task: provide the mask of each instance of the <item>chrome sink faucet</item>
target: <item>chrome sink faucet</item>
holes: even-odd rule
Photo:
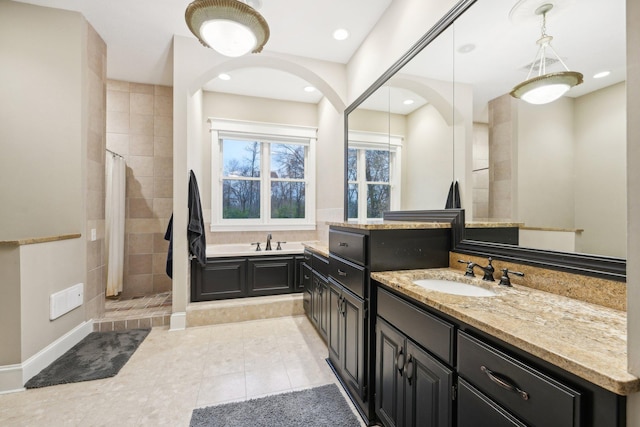
[[[269,251],[272,250],[271,246],[271,242],[272,236],[269,232],[269,234],[267,234],[267,239],[266,244],[265,251]]]

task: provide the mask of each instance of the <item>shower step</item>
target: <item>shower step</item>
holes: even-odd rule
[[[300,315],[304,314],[302,293],[232,299],[215,301],[191,303],[187,308],[187,327],[201,326],[264,319]]]
[[[172,306],[172,296],[171,292],[163,292],[163,293],[123,299],[124,298],[108,299],[105,302],[105,308],[104,317],[94,320],[94,331],[107,331],[131,329],[156,327],[159,326],[169,326]]]

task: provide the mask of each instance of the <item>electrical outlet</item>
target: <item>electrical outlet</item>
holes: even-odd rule
[[[97,237],[96,229],[94,228],[95,229],[91,229],[91,241],[96,241]]]

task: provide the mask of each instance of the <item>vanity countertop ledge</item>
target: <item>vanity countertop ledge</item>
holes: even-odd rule
[[[483,281],[479,278],[465,277],[463,272],[456,269],[444,268],[441,269],[371,272],[371,278],[417,301],[442,312],[578,376],[605,389],[620,395],[627,395],[640,391],[640,379],[627,372],[627,317],[626,312],[515,284],[510,288]],[[428,290],[413,284],[414,279],[449,279],[477,285],[494,291],[497,295],[489,298],[457,296]]]

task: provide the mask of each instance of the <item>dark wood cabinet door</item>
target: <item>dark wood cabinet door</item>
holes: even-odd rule
[[[304,262],[305,258],[304,255],[294,256],[295,276],[293,290],[293,292],[303,292],[305,287],[304,286],[304,268],[305,264]]]
[[[318,283],[319,296],[318,301],[320,306],[318,328],[322,336],[326,341],[328,334],[328,320],[329,312],[328,314],[329,302],[329,287],[328,280],[320,275],[320,279]]]
[[[403,370],[406,359],[405,336],[378,316],[376,323],[376,363],[375,376],[376,380],[375,395],[375,410],[383,425],[389,427],[402,426],[404,411],[404,385]]]
[[[344,289],[342,293],[342,323],[344,352],[342,368],[343,378],[347,384],[357,396],[364,400],[365,373],[364,352],[365,337],[364,336],[364,301],[360,298],[350,293],[348,290]]]
[[[341,329],[342,321],[342,317],[340,307],[342,299],[341,298],[342,291],[340,286],[334,283],[330,279],[329,283],[328,310],[328,334],[327,341],[329,352],[329,357],[334,367],[339,370],[341,369],[343,348],[342,350],[343,334]]]
[[[310,267],[306,264],[302,264],[302,279],[304,288],[303,297],[303,306],[306,314],[311,318],[312,308],[312,294],[313,288],[312,275],[312,271]]]
[[[248,261],[248,273],[249,295],[254,296],[280,294],[290,292],[294,281],[294,267],[292,257],[274,257],[266,258],[250,258]]]
[[[412,427],[450,427],[452,423],[452,398],[453,372],[448,368],[408,339],[407,344],[407,358],[404,366],[405,388],[405,418],[404,425]]]
[[[209,259],[205,267],[201,267],[196,263],[192,261],[191,294],[191,302],[233,298],[242,297],[247,295],[246,277],[246,259],[226,259],[222,261],[213,260]]]
[[[312,275],[312,305],[311,303],[312,310],[312,314],[311,319],[315,326],[319,328],[322,306],[320,295],[320,277],[314,272]]]
[[[504,410],[494,402],[468,383],[463,379],[459,377],[458,384],[458,408],[457,412],[458,418],[457,423],[459,427],[527,427],[521,422]]]

